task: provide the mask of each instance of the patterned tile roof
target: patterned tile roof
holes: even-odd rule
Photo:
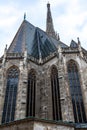
[[[28,22],[29,21],[24,20],[21,25],[12,42],[7,52],[10,53],[23,53],[25,50],[26,47],[28,54],[38,59],[41,57],[43,59],[49,55],[50,53],[55,52],[58,46],[59,43],[63,48],[67,47],[68,46],[63,43],[47,35],[46,32],[45,32],[39,28],[34,26]]]

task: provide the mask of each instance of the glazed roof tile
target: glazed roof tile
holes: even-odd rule
[[[29,55],[30,55],[38,59],[41,57],[43,59],[50,55],[50,53],[52,53],[56,51],[59,43],[63,48],[67,47],[67,45],[66,45],[60,41],[57,40],[47,35],[46,32],[45,32],[39,28],[34,26],[30,23],[28,21],[24,20],[21,25],[12,42],[7,52],[10,53],[23,53],[25,49],[26,48]]]

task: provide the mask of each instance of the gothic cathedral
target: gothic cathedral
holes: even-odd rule
[[[6,45],[3,56],[0,59],[0,125],[0,130],[83,130],[87,130],[87,72],[87,52],[81,45],[79,38],[78,37],[76,43],[73,39],[69,46],[63,43],[60,39],[59,34],[56,33],[54,29],[52,16],[51,14],[50,5],[48,2],[47,7],[46,32],[28,22],[25,17],[14,38],[8,49]]]

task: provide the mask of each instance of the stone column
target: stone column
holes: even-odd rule
[[[0,73],[0,123],[1,123],[3,111],[4,102],[5,98],[6,86],[6,69],[5,68],[1,68]]]
[[[23,68],[23,64],[24,63],[20,62],[20,74],[19,79],[18,90],[17,99],[16,106],[16,110],[15,119],[20,119],[25,118],[26,114],[26,102],[27,96],[26,98],[27,94],[27,90],[28,78],[28,71],[27,67]]]
[[[64,57],[61,57],[63,58],[59,60],[58,63],[58,73],[59,79],[60,93],[61,107],[62,113],[62,117],[63,121],[74,121],[73,112],[72,104],[71,99],[70,92],[69,91],[68,76],[66,66],[66,62]]]

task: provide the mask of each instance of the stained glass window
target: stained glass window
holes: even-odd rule
[[[52,100],[53,114],[53,120],[61,120],[62,118],[61,114],[61,110],[60,97],[59,83],[58,78],[58,72],[56,67],[54,65],[51,70],[51,81],[52,95]]]
[[[27,97],[27,107],[26,116],[28,117],[29,116],[33,116],[34,118],[35,114],[35,95],[36,81],[36,75],[34,70],[33,69],[29,72],[28,79],[28,84]]]
[[[18,79],[19,73],[17,68],[15,67],[13,67],[9,69],[7,75],[7,82],[6,89],[5,98],[3,111],[2,118],[2,123],[4,123],[9,122],[14,120],[15,111],[16,103],[17,91],[18,83]]]
[[[74,114],[75,122],[79,123],[86,122],[86,118],[85,113],[83,100],[82,95],[81,87],[79,75],[78,69],[76,64],[72,59],[68,64],[68,75],[70,87],[70,91],[72,99],[73,109]]]

